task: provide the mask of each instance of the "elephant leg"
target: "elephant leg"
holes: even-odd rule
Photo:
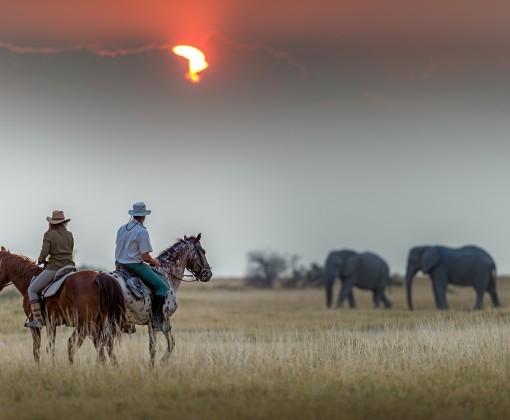
[[[347,300],[348,298],[350,308],[352,309],[356,308],[356,303],[354,297],[354,295],[352,289],[351,290],[349,294],[348,293]]]
[[[496,287],[496,283],[495,279],[494,279],[491,274],[491,279],[489,282],[487,289],[488,293],[489,293],[494,307],[500,307],[500,302],[497,294]]]
[[[351,279],[347,279],[342,282],[342,284],[341,289],[339,295],[337,303],[337,307],[342,307],[343,303],[346,298],[348,298],[349,302],[351,308],[355,308],[356,306],[353,294],[352,293],[352,286],[355,282]]]
[[[380,307],[381,299],[381,293],[378,289],[374,289],[373,292],[373,304],[374,308],[378,308]]]
[[[484,287],[475,287],[476,297],[475,305],[473,309],[476,310],[484,309],[483,308],[483,300],[485,289]]]
[[[436,304],[437,308],[442,310],[444,309],[448,309],[448,305],[446,299],[446,295],[448,283],[446,279],[441,276],[433,279],[433,287]]]
[[[388,309],[392,307],[392,302],[386,297],[384,293],[383,293],[381,297],[383,303],[385,308]]]

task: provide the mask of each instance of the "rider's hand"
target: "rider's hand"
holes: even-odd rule
[[[161,265],[159,260],[157,259],[153,259],[152,263],[151,265],[155,266],[159,266]]]

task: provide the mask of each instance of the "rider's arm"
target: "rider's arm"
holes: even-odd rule
[[[156,259],[151,256],[149,252],[145,252],[147,253],[142,253],[141,256],[142,260],[147,263],[154,266],[159,266],[160,264],[159,260]]]

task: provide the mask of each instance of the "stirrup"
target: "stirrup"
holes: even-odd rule
[[[33,319],[32,321],[28,322],[25,323],[24,326],[30,328],[35,328],[40,329],[44,326],[41,320],[39,319]]]

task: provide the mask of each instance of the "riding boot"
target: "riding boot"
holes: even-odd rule
[[[162,330],[163,326],[163,307],[166,300],[166,296],[152,296],[152,327],[155,332]]]
[[[33,328],[37,328],[39,329],[43,327],[43,321],[41,305],[40,300],[34,300],[30,302],[32,320],[29,322],[27,322],[23,325],[26,327]]]

